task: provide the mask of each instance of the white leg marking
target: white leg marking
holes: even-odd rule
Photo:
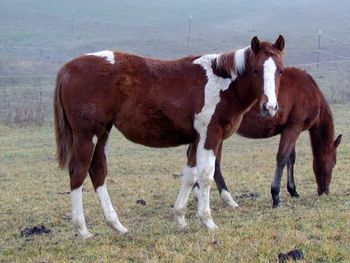
[[[218,228],[212,219],[211,214],[209,200],[210,202],[210,189],[214,174],[215,166],[215,156],[213,150],[205,150],[203,147],[205,143],[201,143],[201,138],[197,150],[197,159],[198,173],[199,171],[198,177],[199,189],[198,212],[198,216],[202,223],[206,226],[208,230],[215,230]]]
[[[88,230],[86,226],[85,219],[83,211],[82,192],[82,190],[83,186],[79,186],[81,187],[72,190],[70,195],[71,197],[71,210],[72,222],[75,227],[80,235],[84,238],[89,238],[93,236]]]
[[[96,189],[96,193],[100,203],[103,213],[108,225],[117,232],[122,235],[123,234],[127,233],[128,231],[120,222],[116,213],[113,207],[109,197],[106,185],[104,184]]]
[[[265,61],[263,65],[264,69],[264,94],[267,96],[268,100],[267,105],[266,105],[270,112],[271,116],[272,116],[276,113],[275,109],[277,105],[276,91],[275,88],[275,81],[276,65],[273,59],[271,57]]]
[[[89,55],[105,58],[109,63],[114,64],[115,62],[115,58],[114,53],[113,51],[105,50],[106,51],[101,51],[93,53],[89,53],[85,55]]]
[[[223,189],[220,194],[221,198],[225,204],[226,204],[230,207],[234,209],[240,206],[233,200],[233,199],[230,193],[224,189]]]
[[[192,188],[197,178],[197,168],[195,167],[191,167],[185,166],[183,171],[182,184],[176,201],[174,206],[175,218],[177,223],[180,228],[184,228],[187,224],[185,220],[185,216],[186,208],[187,201]]]

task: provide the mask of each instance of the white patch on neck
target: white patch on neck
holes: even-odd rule
[[[275,81],[276,65],[273,59],[270,57],[265,61],[263,65],[264,69],[264,93],[267,97],[268,98],[267,107],[271,107],[275,108],[277,105],[277,101],[275,87]]]
[[[234,53],[234,57],[235,69],[237,73],[238,74],[242,74],[245,70],[245,64],[246,60],[245,55],[246,50],[250,47],[246,47],[246,48],[236,50]]]
[[[115,62],[114,52],[113,51],[105,50],[106,51],[101,51],[93,53],[89,53],[85,55],[89,55],[101,57],[106,59],[109,63],[114,64]]]
[[[220,55],[214,54],[211,55],[206,55],[197,59],[192,63],[201,65],[204,69],[208,80],[205,87],[204,92],[204,105],[200,113],[195,115],[194,123],[194,127],[199,134],[203,145],[206,140],[207,130],[210,121],[215,111],[217,105],[220,101],[220,92],[227,90],[231,82],[232,79],[222,78],[214,74],[211,67],[213,60]]]

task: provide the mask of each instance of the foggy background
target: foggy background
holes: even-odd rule
[[[285,65],[293,65],[305,69],[314,77],[330,103],[350,103],[350,0],[327,1],[283,0],[262,1],[256,0],[241,1],[209,0],[148,1],[108,0],[101,1],[81,0],[75,1],[59,0],[2,0],[0,10],[0,122],[12,125],[41,124],[52,119],[52,97],[56,72],[61,66],[72,58],[87,53],[108,49],[112,49],[165,59],[172,59],[191,54],[200,54],[217,53],[249,45],[251,38],[256,35],[261,39],[273,42],[280,33],[286,38]]]

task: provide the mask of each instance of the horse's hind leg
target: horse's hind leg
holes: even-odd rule
[[[296,187],[294,179],[294,165],[296,156],[295,147],[294,147],[290,155],[289,160],[287,164],[287,178],[288,176],[287,183],[287,189],[291,196],[292,197],[299,197],[299,195],[296,190]]]
[[[79,233],[83,238],[88,238],[93,236],[87,229],[84,215],[83,210],[82,191],[83,183],[87,175],[89,166],[92,158],[94,149],[94,145],[92,136],[88,136],[73,134],[73,149],[71,158],[69,162],[70,185],[71,189],[71,210],[72,222],[75,227]]]
[[[103,214],[109,226],[120,234],[124,234],[129,231],[121,224],[115,211],[113,207],[108,193],[106,184],[107,168],[107,144],[109,133],[111,125],[103,134],[99,136],[97,142],[94,153],[89,170],[89,174],[91,179],[99,201]]]
[[[219,146],[218,152],[215,161],[215,166],[214,179],[221,198],[225,204],[234,209],[238,207],[240,206],[233,200],[233,199],[228,189],[223,176],[221,172],[221,164],[220,166],[221,159],[222,145],[222,141]],[[196,182],[193,187],[192,192],[193,196],[197,201],[199,197],[199,186],[198,182]]]

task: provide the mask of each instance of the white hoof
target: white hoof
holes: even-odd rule
[[[127,233],[128,231],[128,229],[126,228],[121,224],[117,222],[113,221],[109,221],[109,223],[107,220],[107,224],[115,231],[120,235],[123,235]]]
[[[211,213],[206,213],[202,214],[198,214],[200,220],[204,225],[207,229],[209,231],[214,231],[218,229],[217,225],[214,222],[210,214]]]
[[[119,235],[123,235],[127,233],[128,231],[128,229],[123,226],[120,226],[119,229],[115,230],[117,231]]]
[[[204,224],[208,231],[214,231],[218,230],[218,226],[214,223],[212,219],[211,218],[209,219],[201,219],[201,222]]]
[[[224,189],[223,189],[220,194],[221,198],[225,204],[226,204],[233,209],[235,209],[239,207],[239,206],[233,199],[230,193]]]
[[[187,225],[186,221],[184,216],[179,216],[175,215],[175,219],[178,227],[180,229],[184,229]]]
[[[88,230],[84,231],[80,231],[78,230],[79,233],[82,238],[87,239],[88,239],[93,237],[93,233],[92,235]]]
[[[175,219],[177,224],[180,229],[184,229],[187,225],[185,218],[185,213],[186,209],[184,208],[176,208],[175,206],[174,211]]]

